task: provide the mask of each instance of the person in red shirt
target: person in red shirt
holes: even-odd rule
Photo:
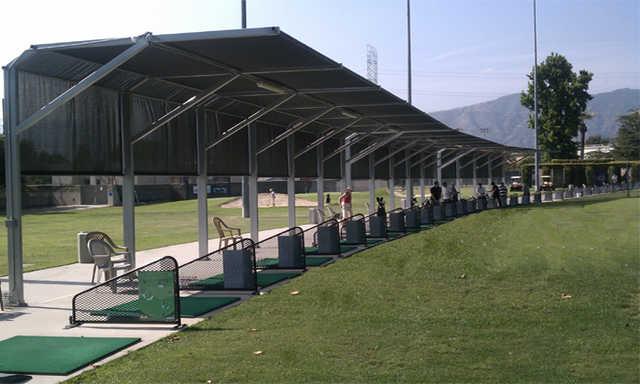
[[[342,219],[344,219],[352,216],[353,215],[352,210],[352,205],[351,201],[352,195],[352,191],[351,187],[347,187],[344,192],[340,195],[339,200],[341,207]]]

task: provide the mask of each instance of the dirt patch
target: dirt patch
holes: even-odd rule
[[[271,195],[268,193],[260,193],[258,196],[258,204],[259,208],[273,207],[273,201]],[[276,194],[275,207],[288,207],[288,196],[285,194]],[[295,201],[295,205],[299,207],[315,207],[317,203],[306,199],[296,198]],[[238,198],[221,205],[222,208],[242,208],[242,203],[241,198]]]

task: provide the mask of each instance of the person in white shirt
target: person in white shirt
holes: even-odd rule
[[[450,195],[450,191],[448,187],[446,182],[443,182],[442,185],[443,201],[447,202],[449,201],[451,197]]]

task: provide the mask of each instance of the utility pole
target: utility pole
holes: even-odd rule
[[[246,0],[241,0],[241,5],[242,23],[242,27],[243,29],[247,27],[246,18]]]
[[[540,155],[538,138],[539,134],[538,129],[538,110],[537,87],[537,33],[536,0],[533,0],[533,23],[534,45],[534,69],[533,73],[534,97],[534,120],[535,142],[534,167],[534,174],[536,189],[540,192],[540,177],[539,173],[540,165]]]
[[[407,100],[409,104],[412,104],[412,81],[411,58],[411,29],[410,4],[410,0],[407,0],[407,34],[408,56],[408,95]]]

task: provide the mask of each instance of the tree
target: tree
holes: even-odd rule
[[[585,153],[584,154],[585,148],[585,143],[587,128],[586,124],[586,120],[588,120],[594,117],[596,115],[593,113],[586,112],[581,115],[581,121],[579,125],[580,139],[580,159],[584,159]]]
[[[636,159],[640,159],[640,109],[619,117],[618,120],[620,126],[617,137],[614,142],[614,149],[613,153],[615,158],[629,160]]]
[[[538,119],[539,125],[538,142],[545,161],[554,158],[570,159],[577,157],[577,146],[574,140],[577,136],[584,119],[587,103],[592,97],[588,92],[589,82],[593,79],[593,74],[584,70],[574,73],[573,67],[564,56],[552,52],[537,68]],[[534,108],[533,70],[528,76],[529,80],[527,92],[521,92],[521,104],[533,112]],[[534,116],[530,113],[529,122],[529,127],[534,129]]]

